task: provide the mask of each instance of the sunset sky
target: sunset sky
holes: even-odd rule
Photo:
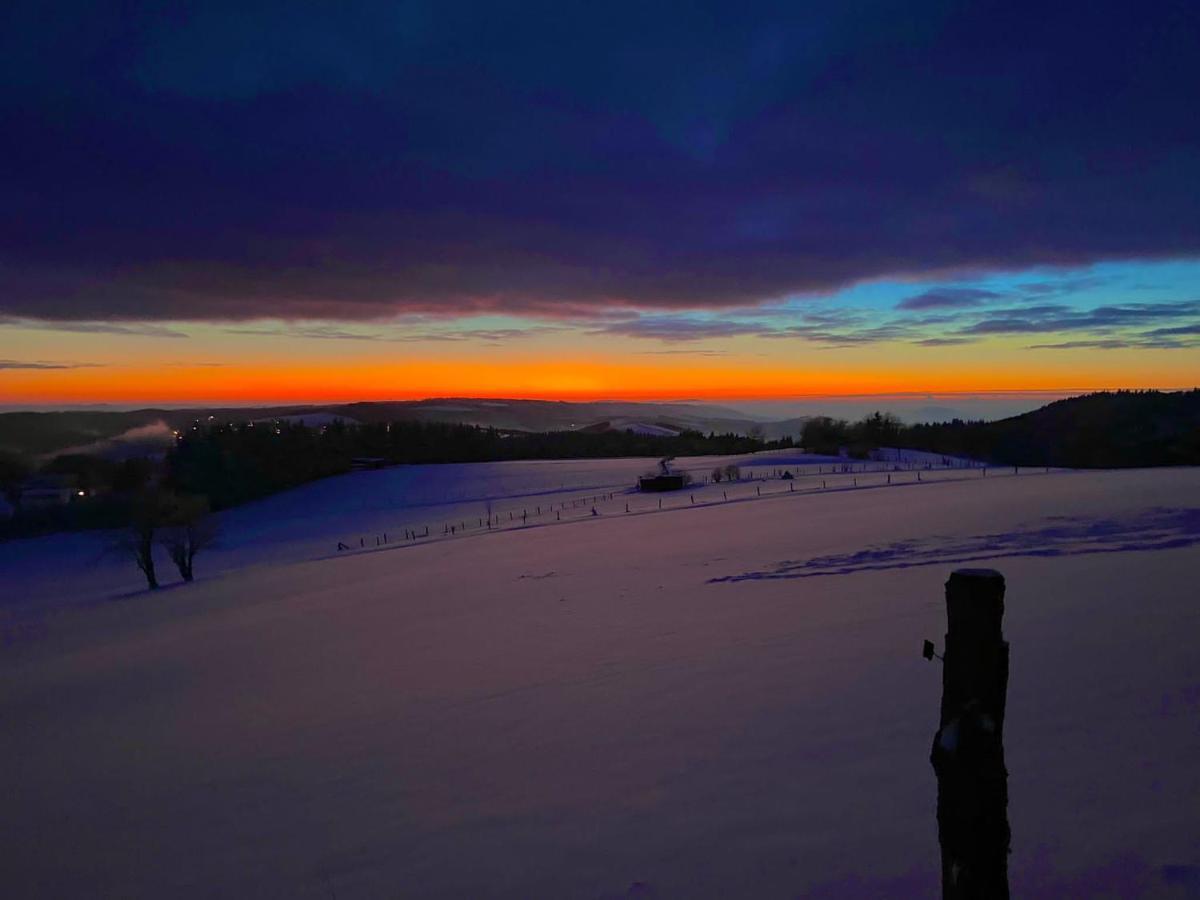
[[[481,3],[172,4],[157,12],[119,3],[7,3],[0,35],[0,191],[0,404],[267,402],[463,396],[727,400],[849,394],[1071,391],[1110,387],[1194,387],[1200,380],[1200,13],[1194,3],[906,3],[762,4]]]

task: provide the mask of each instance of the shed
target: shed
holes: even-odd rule
[[[639,478],[638,487],[641,492],[663,492],[681,490],[685,487],[685,475],[668,473],[651,476],[644,476]]]

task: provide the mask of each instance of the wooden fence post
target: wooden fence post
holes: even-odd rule
[[[947,629],[944,657],[940,722],[930,754],[938,785],[937,817],[941,859],[943,900],[1008,900],[1007,863],[1011,836],[1007,815],[1007,773],[1004,762],[1003,735],[1009,665],[1009,647],[1002,634],[1005,582],[1001,573],[988,569],[961,569],[952,573],[946,584]]]

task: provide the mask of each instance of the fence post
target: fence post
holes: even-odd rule
[[[930,755],[938,785],[937,817],[941,859],[943,900],[990,900],[1009,897],[1007,865],[1011,834],[1007,817],[1007,773],[1004,761],[1003,736],[1010,649],[1002,634],[1005,582],[1001,573],[988,569],[961,569],[953,572],[946,584],[947,629],[939,726]]]

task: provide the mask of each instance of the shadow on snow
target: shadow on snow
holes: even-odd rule
[[[1157,508],[1127,519],[1092,519],[1062,516],[1048,518],[1041,527],[1028,527],[1016,531],[955,538],[937,536],[924,539],[898,541],[850,553],[779,562],[773,569],[754,571],[709,579],[710,583],[806,578],[868,571],[963,563],[1012,557],[1059,557],[1092,554],[1175,549],[1200,544],[1200,508]]]

